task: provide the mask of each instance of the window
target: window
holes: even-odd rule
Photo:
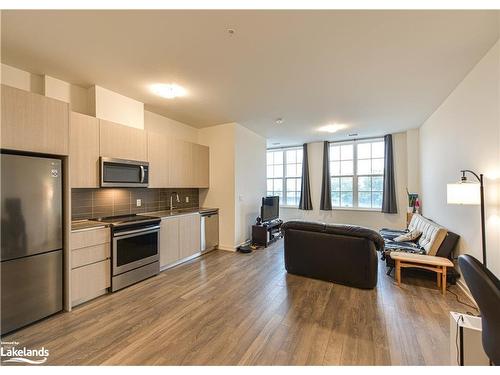
[[[300,200],[300,196],[302,175],[302,160],[303,152],[302,148],[289,148],[287,149],[276,149],[268,150],[267,155],[267,195],[270,196],[276,195],[280,197],[280,205],[293,206],[298,206]]]
[[[330,161],[331,191],[332,207],[342,207],[376,209],[382,207],[384,163],[384,141],[380,139],[372,140],[330,144]]]

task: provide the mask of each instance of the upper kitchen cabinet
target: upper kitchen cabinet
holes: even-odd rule
[[[147,161],[147,132],[143,130],[134,128],[100,119],[100,155],[106,157],[143,161]]]
[[[170,138],[166,136],[150,132],[148,132],[148,146],[149,176],[149,188],[163,188],[169,186],[168,169],[168,159],[169,155],[168,151],[170,142]]]
[[[176,188],[208,188],[209,184],[209,147],[184,141],[163,135],[149,132],[148,137],[148,158],[150,165],[150,180],[149,187],[156,187],[163,188],[167,187]]]
[[[72,188],[95,188],[99,187],[99,121],[97,118],[73,112],[70,112],[70,139],[69,143],[70,165],[70,179]]]
[[[192,187],[196,187],[194,182],[193,143],[171,138],[169,138],[168,151],[168,187],[185,188]]]
[[[6,149],[35,152],[59,155],[68,155],[69,107],[68,103],[8,86],[1,85],[1,117],[2,121],[1,128],[1,147]]]
[[[209,147],[202,145],[197,144],[193,144],[193,163],[194,169],[193,178],[195,186],[199,188],[209,188]]]

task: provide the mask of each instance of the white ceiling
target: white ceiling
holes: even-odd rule
[[[110,11],[2,11],[2,62],[39,74],[47,74],[82,86],[96,84],[144,102],[147,109],[196,127],[204,127],[227,122],[237,122],[268,138],[268,143],[295,144],[316,140],[345,138],[348,133],[358,133],[361,138],[420,126],[495,42],[498,36],[498,11],[222,11],[114,10]],[[161,99],[148,91],[148,84],[176,82],[189,90],[189,96],[172,100]],[[333,122],[350,124],[350,128],[332,135],[317,133],[317,127]],[[284,118],[282,126],[275,125],[275,118]],[[237,30],[232,37],[227,31],[228,27]]]

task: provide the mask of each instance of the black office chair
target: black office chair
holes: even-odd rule
[[[494,275],[480,262],[475,258],[469,255],[461,255],[458,259],[460,268],[462,272],[467,285],[474,299],[478,305],[482,319],[482,342],[485,353],[493,364],[500,365],[500,280]]]

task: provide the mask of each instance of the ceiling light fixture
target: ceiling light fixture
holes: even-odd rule
[[[275,121],[276,124],[279,125],[283,124],[284,120],[281,118],[277,118]]]
[[[340,130],[347,128],[347,125],[343,124],[338,124],[334,123],[336,124],[331,124],[320,127],[318,130],[323,132],[334,133]]]
[[[152,92],[164,98],[171,99],[173,99],[177,97],[182,97],[187,95],[187,91],[182,87],[174,83],[170,83],[172,84],[155,84],[151,85],[151,88]]]

